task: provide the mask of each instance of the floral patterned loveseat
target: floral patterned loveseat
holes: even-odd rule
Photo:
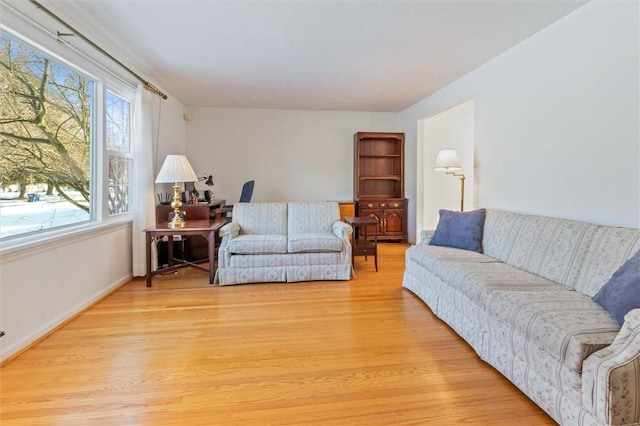
[[[252,283],[310,281],[321,280],[349,280],[352,276],[350,235],[352,231],[351,226],[340,220],[339,206],[337,202],[291,202],[287,203],[239,203],[234,205],[231,222],[225,225],[220,231],[222,239],[219,250],[218,263],[215,282],[221,285]]]
[[[637,425],[640,421],[640,309],[633,309],[617,321],[599,304],[591,300],[619,269],[634,262],[633,289],[639,288],[638,251],[640,247],[640,230],[605,226],[575,221],[486,209],[482,238],[482,253],[454,248],[430,245],[431,232],[423,232],[423,241],[407,250],[403,285],[426,303],[431,310],[470,344],[482,359],[497,369],[559,423],[565,425]]]

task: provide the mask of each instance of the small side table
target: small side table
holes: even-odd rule
[[[365,256],[365,260],[369,256],[373,256],[374,258],[376,272],[378,272],[377,257],[377,245],[378,227],[379,223],[377,219],[373,217],[345,217],[344,221],[352,226],[354,230],[362,228],[364,232],[362,233],[358,232],[359,236],[363,236],[363,238],[355,238],[355,231],[354,234],[352,249],[352,265],[354,265],[354,256]],[[369,241],[367,233],[367,230],[370,225],[374,227],[373,241]]]
[[[149,228],[143,230],[146,234],[146,287],[152,287],[152,276],[165,272],[189,266],[205,271],[209,273],[209,283],[213,284],[215,272],[215,234],[225,224],[225,220],[188,220],[183,228],[169,228],[167,223],[161,223]],[[199,235],[205,237],[208,241],[208,269],[196,263],[173,258],[173,237],[176,235],[188,236],[195,235]],[[159,270],[151,271],[152,260],[151,259],[153,239],[160,236],[168,236],[168,255],[169,267]],[[176,260],[178,264],[172,264]]]

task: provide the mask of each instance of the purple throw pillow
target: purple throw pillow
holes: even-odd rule
[[[486,209],[482,209],[466,212],[457,212],[442,209],[440,212],[440,218],[434,234],[429,244],[431,245],[449,247],[464,249],[481,253],[482,251],[482,240]]]
[[[604,307],[618,322],[621,326],[624,322],[624,317],[631,309],[640,308],[640,251],[629,259],[613,274],[611,278],[592,299]]]

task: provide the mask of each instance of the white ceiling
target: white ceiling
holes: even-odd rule
[[[587,0],[472,0],[408,1],[396,0],[358,1],[352,0],[318,1],[94,0],[39,0],[42,4],[114,56],[187,106],[204,106],[352,111],[401,111],[501,53],[584,4]]]

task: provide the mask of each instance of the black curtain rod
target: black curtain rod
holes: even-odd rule
[[[141,82],[144,88],[159,96],[163,99],[167,100],[167,95],[162,92],[156,87],[144,79],[125,65],[96,44],[78,31],[59,17],[35,0],[31,0],[29,1],[59,23],[63,25],[73,32],[73,35],[76,35],[107,57],[119,65]],[[58,32],[58,37],[72,35],[70,34],[65,34]]]

